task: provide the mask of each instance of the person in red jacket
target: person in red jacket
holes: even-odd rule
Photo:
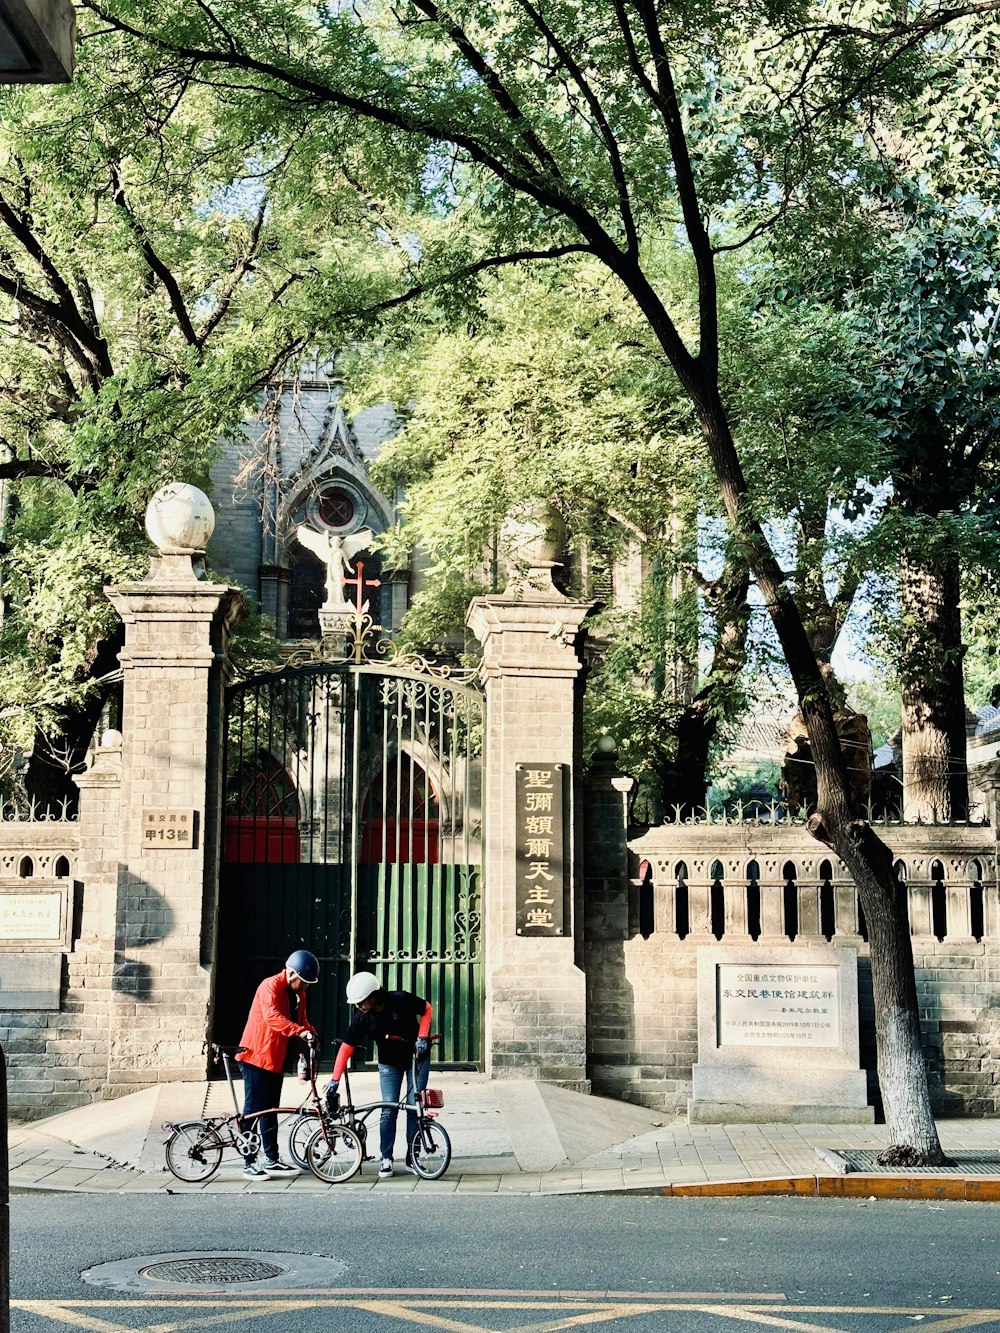
[[[240,1058],[245,1093],[243,1115],[247,1116],[280,1104],[284,1068],[289,1040],[294,1037],[315,1038],[315,1030],[308,1021],[306,1009],[306,991],[319,977],[319,962],[310,951],[299,949],[290,955],[283,970],[261,982],[256,991],[240,1043],[243,1048]],[[297,1168],[279,1159],[277,1143],[277,1115],[260,1116],[251,1128],[258,1127],[264,1154],[263,1166],[259,1165],[255,1156],[246,1156],[243,1174],[248,1179],[272,1178],[296,1173]]]

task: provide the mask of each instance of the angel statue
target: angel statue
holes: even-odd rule
[[[301,545],[319,557],[326,564],[326,599],[321,610],[325,612],[349,612],[355,609],[346,598],[344,588],[344,576],[351,573],[351,562],[358,553],[371,545],[375,539],[375,533],[369,528],[363,528],[347,536],[326,532],[319,532],[300,524],[295,530],[296,537]],[[368,607],[367,600],[359,610],[366,611]]]

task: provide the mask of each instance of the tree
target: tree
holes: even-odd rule
[[[607,604],[591,622],[592,644],[601,645],[588,676],[585,710],[588,752],[601,732],[614,735],[621,762],[639,779],[657,811],[689,813],[705,801],[709,756],[721,723],[735,711],[748,630],[746,567],[728,562],[716,579],[698,571],[697,520],[706,487],[704,452],[672,372],[621,289],[598,264],[582,262],[491,275],[456,312],[427,303],[422,323],[412,316],[403,331],[383,325],[384,338],[370,336],[344,370],[354,400],[385,398],[401,404],[402,429],[382,447],[374,475],[386,493],[397,496],[404,523],[384,544],[389,560],[421,552],[420,586],[401,632],[422,649],[463,631],[469,596],[492,588],[504,573],[486,561],[511,506],[527,497],[553,504],[566,522],[571,548],[560,578],[574,591],[603,601],[614,564],[630,556],[650,572],[625,609]],[[702,681],[697,680],[699,644],[711,645],[712,662]],[[665,282],[674,254],[664,247]]]
[[[793,679],[816,764],[819,802],[810,827],[847,865],[858,888],[870,934],[880,1080],[892,1139],[915,1160],[943,1160],[927,1096],[909,935],[898,903],[891,854],[854,805],[828,689],[784,572],[754,509],[721,386],[717,253],[769,225],[795,206],[798,188],[814,178],[817,157],[837,167],[837,189],[851,189],[845,150],[876,106],[909,95],[935,50],[924,38],[965,11],[919,11],[907,22],[894,7],[872,7],[870,22],[851,22],[802,5],[660,11],[648,0],[610,0],[585,7],[566,2],[540,8],[531,0],[483,0],[452,11],[431,0],[388,7],[293,9],[278,4],[256,6],[252,19],[230,0],[193,7],[168,2],[153,16],[137,1],[89,2],[91,12],[137,42],[150,59],[235,86],[245,107],[281,120],[291,98],[328,123],[333,153],[348,128],[366,137],[379,173],[405,173],[409,193],[422,189],[430,206],[473,214],[493,249],[457,272],[575,252],[591,253],[618,278],[664,351],[698,421],[729,523],[767,609]],[[693,327],[680,322],[666,305],[648,268],[646,237],[669,221],[676,222],[689,248],[697,312]],[[728,210],[732,228],[724,234],[715,219]]]
[[[27,752],[27,792],[41,810],[76,801],[72,773],[79,769],[100,714],[116,688],[121,627],[101,588],[145,573],[144,506],[161,483],[179,476],[207,487],[209,466],[220,435],[237,431],[273,374],[311,342],[332,303],[375,285],[386,268],[398,284],[399,260],[368,242],[379,225],[347,179],[317,180],[310,175],[308,123],[301,122],[294,142],[277,145],[263,134],[227,122],[225,100],[178,71],[183,97],[170,79],[158,83],[115,42],[85,42],[76,82],[66,89],[0,91],[0,560],[4,673],[0,686],[0,752]],[[310,228],[310,202],[321,197],[322,235]]]
[[[897,231],[886,242],[877,274],[856,298],[868,328],[878,327],[877,346],[871,346],[864,392],[887,450],[893,499],[885,523],[899,558],[898,624],[895,632],[902,693],[904,809],[907,819],[943,820],[968,817],[969,797],[966,763],[966,717],[960,612],[962,568],[998,568],[1000,554],[993,528],[979,511],[1000,428],[1000,375],[991,360],[1000,310],[998,230],[977,200],[945,208],[928,198],[904,201]]]
[[[875,619],[903,684],[902,724],[906,818],[963,819],[968,811],[960,588],[963,569],[974,579],[997,568],[993,491],[1000,387],[994,357],[998,309],[995,123],[997,87],[991,52],[1000,30],[992,16],[960,22],[936,39],[934,56],[912,81],[911,96],[877,109],[866,128],[866,158],[856,164],[856,186],[836,217],[815,213],[787,222],[770,253],[781,283],[798,302],[820,302],[854,319],[858,401],[870,418],[880,443],[867,477],[887,500],[880,528],[868,545],[871,567],[887,571]],[[961,124],[962,134],[943,132]]]

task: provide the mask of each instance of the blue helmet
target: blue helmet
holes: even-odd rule
[[[319,963],[314,954],[304,949],[300,949],[293,952],[288,958],[285,965],[286,969],[296,975],[305,983],[311,985],[319,980]]]

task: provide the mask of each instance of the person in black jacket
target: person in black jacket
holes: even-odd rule
[[[347,1000],[356,1007],[346,1038],[338,1050],[328,1094],[336,1094],[339,1081],[357,1045],[376,1045],[381,1101],[398,1103],[405,1073],[407,1081],[407,1103],[415,1106],[416,1092],[426,1089],[430,1065],[428,1041],[432,1017],[432,1007],[428,1001],[408,991],[386,991],[371,972],[360,972],[351,977],[346,988]],[[398,1107],[385,1107],[380,1116],[380,1178],[391,1177],[394,1169],[393,1156],[398,1115]],[[416,1130],[416,1114],[407,1111],[407,1168],[412,1170],[409,1145]],[[413,1077],[414,1054],[416,1058],[416,1081]]]

